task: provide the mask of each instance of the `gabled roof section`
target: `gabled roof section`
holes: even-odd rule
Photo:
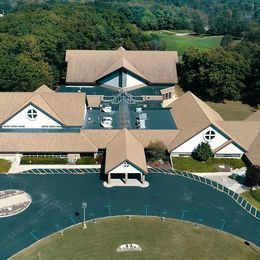
[[[46,85],[42,85],[42,86],[35,90],[34,92],[37,93],[47,93],[45,92],[49,93],[53,93],[54,91],[47,86]]]
[[[151,83],[164,84],[173,84],[178,82],[176,65],[178,61],[178,57],[177,52],[173,51],[128,51],[122,48],[115,50],[67,50],[66,53],[67,71],[66,80],[67,83],[95,83],[99,78],[103,77],[119,68],[123,66],[128,70],[140,76],[147,81]]]
[[[253,113],[248,117],[243,121],[257,122],[260,122],[260,110],[257,111]]]
[[[30,104],[34,104],[36,106],[44,112],[49,115],[62,124],[66,126],[82,126],[84,122],[85,104],[85,93],[57,93],[49,90],[45,87],[40,87],[39,91],[33,92],[0,92],[0,101],[1,105],[0,112],[0,124],[4,124],[2,123],[5,122],[21,110]]]
[[[84,134],[80,132],[76,133],[40,133],[33,132],[28,133],[10,132],[0,132],[0,152],[10,152],[14,153],[19,152],[60,152],[83,153],[87,151],[90,152],[97,152],[98,150],[91,140],[84,135]]]
[[[216,121],[223,121],[220,115],[211,108],[205,103],[189,91],[170,104],[171,108],[171,112],[177,127],[177,129],[181,130],[177,137],[173,140],[171,144],[169,144],[168,150],[171,151],[207,127],[212,124]]]
[[[224,121],[220,122],[216,122],[215,125],[221,130],[229,136],[238,144],[242,146],[245,150],[248,150],[254,141],[257,136],[260,132],[260,122],[239,121]]]
[[[131,64],[123,57],[121,57],[104,72],[97,78],[100,79],[122,68],[126,69],[126,70],[130,71],[136,75],[144,79],[145,79],[141,72],[140,72]]]
[[[254,140],[249,149],[247,153],[246,154],[247,157],[253,165],[260,165],[260,131],[259,133]]]
[[[145,156],[144,149],[141,143],[131,134],[129,130],[123,129],[118,133],[114,137],[108,144],[106,148],[106,156],[105,169],[105,173],[107,173],[115,168],[121,164],[125,161],[127,161],[140,169],[146,173],[147,173],[147,168]]]

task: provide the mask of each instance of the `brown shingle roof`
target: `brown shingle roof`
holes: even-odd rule
[[[260,122],[260,110],[257,111],[253,113],[248,117],[243,121],[259,122]]]
[[[260,133],[259,133],[251,145],[247,153],[246,154],[247,157],[253,165],[260,165]]]
[[[105,149],[107,145],[112,139],[120,130],[113,129],[109,130],[90,130],[82,129],[81,131],[100,149]]]
[[[121,67],[125,67],[129,70],[145,79],[149,82],[154,83],[178,83],[176,64],[178,60],[177,52],[173,51],[127,51],[121,48],[117,50],[67,50],[66,55],[67,68],[66,83],[93,83],[107,74]]]
[[[100,95],[87,95],[87,103],[88,107],[99,107],[101,103],[102,96]]]
[[[43,92],[53,93],[54,91],[47,86],[46,85],[42,85],[42,86],[35,90],[34,92],[37,93],[45,93]]]
[[[44,87],[39,89],[41,90],[34,92],[0,92],[0,102],[1,106],[0,111],[0,125],[14,115],[22,109],[31,103],[37,106],[44,111],[63,124],[67,126],[79,126],[83,125],[84,120],[85,104],[85,93],[58,93],[49,91]]]
[[[185,94],[180,97],[171,104],[171,112],[177,127],[177,128],[181,130],[177,136],[168,147],[169,151],[171,151],[184,142],[207,127],[216,121],[224,121],[217,112],[212,109],[200,99],[190,92],[186,92]]]
[[[146,173],[147,173],[147,168],[145,156],[144,149],[141,143],[126,129],[122,129],[121,131],[117,133],[114,137],[108,144],[106,150],[105,172],[106,174],[121,164],[125,161],[127,161],[140,169]]]
[[[0,135],[0,150],[2,153],[9,152],[56,152],[73,152],[82,153],[87,151],[90,152],[97,152],[97,148],[89,138],[82,133],[20,133],[22,132],[14,133],[8,133],[2,132]]]
[[[156,141],[160,141],[164,143],[166,147],[174,140],[180,131],[181,130],[130,130],[130,131],[143,146],[146,147],[152,142]]]
[[[260,122],[239,121],[223,121],[221,122],[216,122],[215,124],[218,128],[231,137],[231,138],[245,149],[248,150],[251,145],[254,141],[257,135],[259,134],[260,130]]]

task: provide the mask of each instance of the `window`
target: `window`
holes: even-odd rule
[[[31,120],[35,120],[37,117],[37,111],[34,109],[29,109],[27,113],[27,117]]]
[[[216,134],[215,131],[211,130],[207,131],[204,135],[204,139],[207,141],[211,141],[215,138]]]
[[[126,168],[130,167],[128,166],[130,165],[126,162],[125,161],[123,167]]]

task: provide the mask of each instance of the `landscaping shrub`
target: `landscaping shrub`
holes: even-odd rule
[[[85,164],[87,165],[96,164],[96,162],[95,158],[91,156],[86,156],[88,157],[84,157],[77,160],[76,163],[78,165],[85,165]]]
[[[29,157],[25,156],[21,158],[21,160],[20,164],[67,164],[68,160],[67,158],[63,158],[47,157]]]
[[[251,190],[250,193],[253,198],[257,201],[260,202],[260,189],[256,189],[258,190]]]
[[[202,142],[193,150],[192,154],[192,158],[199,161],[207,161],[211,156],[212,158],[213,154],[210,145],[206,142]]]
[[[233,169],[237,168],[241,168],[245,166],[244,162],[240,159],[219,158],[211,158],[209,159],[205,162],[197,161],[190,157],[173,157],[172,160],[173,167],[176,169],[191,172],[217,172],[218,170],[217,166],[220,165],[225,165],[233,168]]]
[[[259,164],[258,166],[256,165],[252,165],[254,166],[249,166],[247,169],[246,173],[247,183],[249,186],[260,185],[260,168]]]
[[[4,159],[0,159],[0,173],[4,173],[8,172],[11,166],[11,161],[6,160]]]
[[[163,142],[159,141],[153,141],[155,142],[150,142],[148,146],[145,151],[147,160],[152,162],[162,160],[168,160],[166,152],[167,149]]]

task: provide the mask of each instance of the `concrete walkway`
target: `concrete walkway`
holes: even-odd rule
[[[192,173],[198,176],[207,178],[218,183],[239,194],[240,194],[249,190],[249,187],[244,186],[235,180],[228,177],[232,175],[232,174],[237,173],[241,175],[245,173],[245,169],[244,168],[240,169],[236,169],[230,172],[217,172],[199,173]]]

